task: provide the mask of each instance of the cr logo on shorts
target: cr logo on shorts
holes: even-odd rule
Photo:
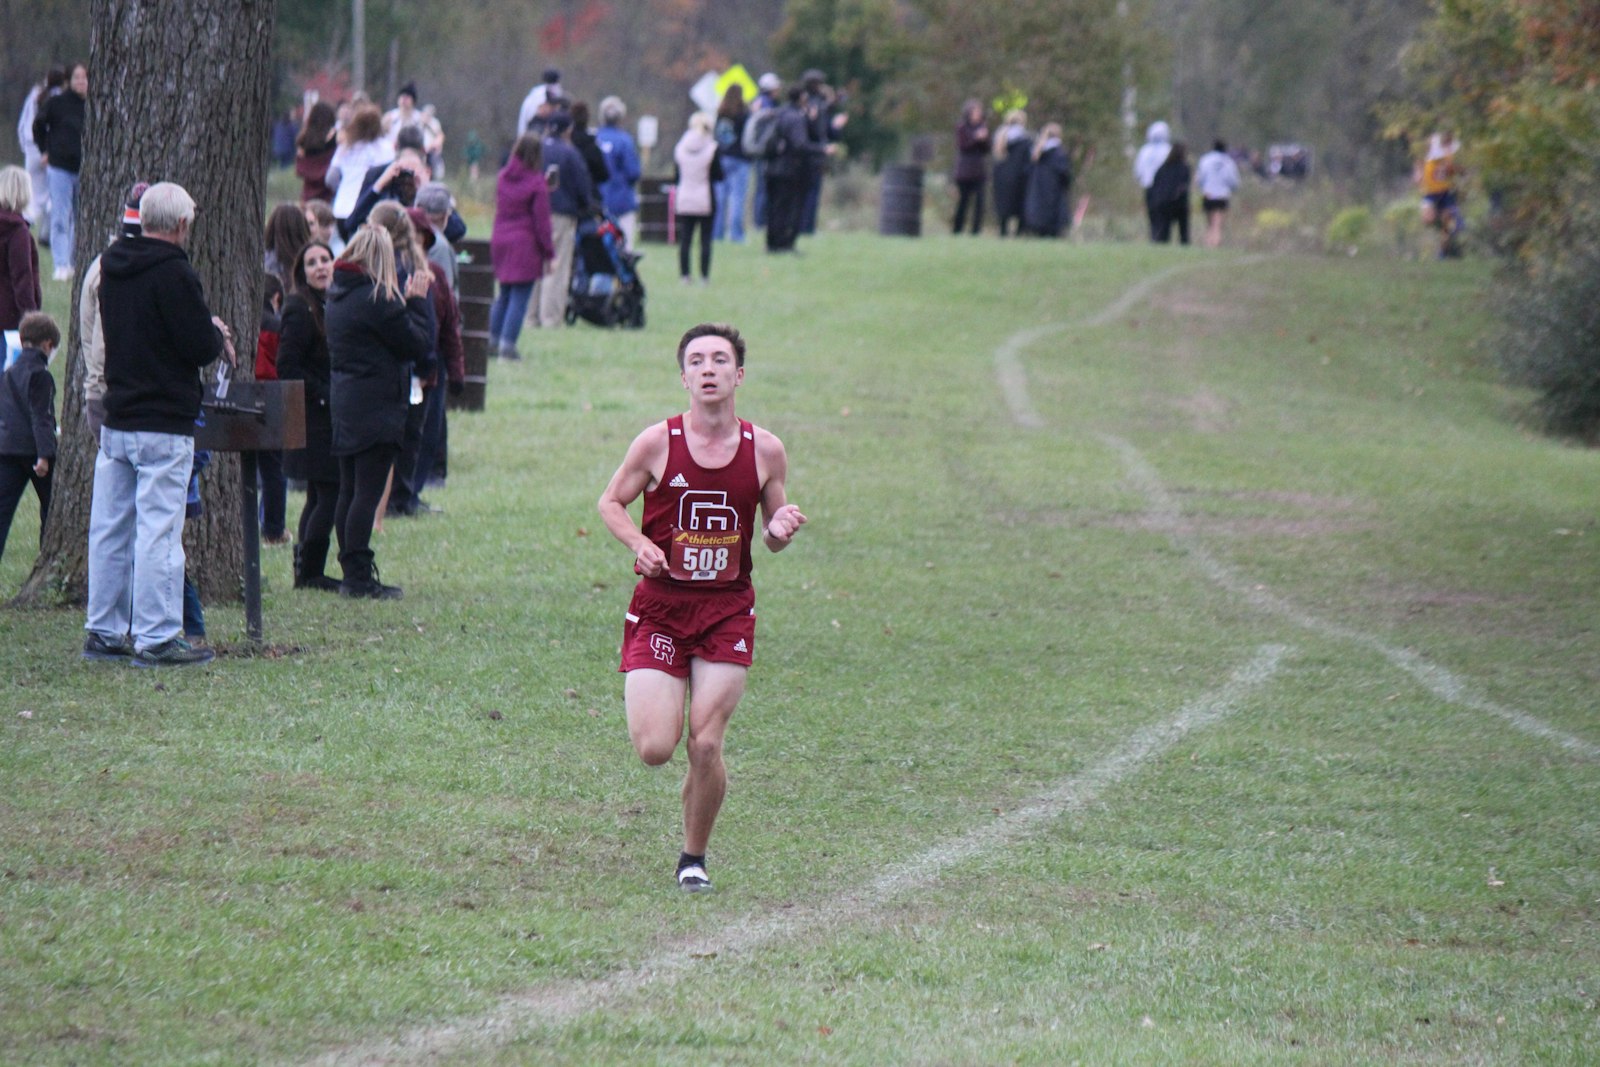
[[[670,636],[660,633],[654,633],[650,639],[650,646],[655,658],[668,664],[672,664],[675,656],[675,647]]]

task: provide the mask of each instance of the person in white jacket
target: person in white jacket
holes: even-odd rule
[[[685,285],[691,282],[690,251],[695,230],[701,233],[699,264],[701,285],[708,283],[712,248],[712,220],[715,213],[715,183],[722,178],[717,142],[712,135],[712,118],[706,112],[697,112],[691,116],[687,129],[675,146],[674,157],[677,173],[674,207],[679,256],[680,275]]]
[[[1212,149],[1201,157],[1197,164],[1194,181],[1200,192],[1207,221],[1206,247],[1215,248],[1221,244],[1223,220],[1233,194],[1240,184],[1240,173],[1235,162],[1228,153],[1225,141],[1216,140]]]
[[[1158,226],[1158,213],[1151,203],[1150,192],[1156,173],[1169,156],[1171,149],[1171,139],[1170,128],[1166,122],[1157,121],[1148,126],[1146,143],[1139,150],[1134,161],[1133,172],[1143,191],[1153,240]]]
[[[42,150],[34,141],[33,126],[39,107],[48,96],[60,91],[65,82],[65,69],[57,67],[50,71],[45,81],[30,88],[22,108],[17,127],[18,142],[31,183],[32,197],[30,204],[23,214],[36,233],[48,242],[50,201],[46,166]]]

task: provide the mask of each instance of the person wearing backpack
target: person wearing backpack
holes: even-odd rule
[[[730,239],[735,243],[745,243],[744,208],[749,182],[749,161],[743,149],[743,133],[749,114],[744,101],[743,88],[737,85],[730,85],[719,107],[713,131],[724,178],[717,184],[715,211],[712,234],[714,240]]]
[[[752,197],[752,221],[757,228],[764,228],[767,224],[766,169],[761,146],[754,142],[759,116],[770,111],[774,117],[783,104],[779,94],[781,82],[776,74],[770,72],[762,74],[757,83],[760,91],[750,105],[750,113],[745,124],[741,147],[754,172],[754,191]]]
[[[766,246],[769,253],[794,252],[801,225],[801,217],[814,166],[819,168],[826,148],[809,137],[807,114],[803,106],[805,89],[797,85],[789,90],[787,104],[776,112],[771,131],[765,139],[763,154],[766,164],[768,215]]]

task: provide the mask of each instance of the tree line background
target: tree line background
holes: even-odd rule
[[[400,85],[414,80],[425,103],[435,103],[457,160],[468,131],[476,131],[495,159],[508,145],[521,99],[547,66],[560,67],[571,92],[592,104],[614,92],[629,103],[631,115],[657,114],[665,137],[676,133],[692,108],[685,91],[703,72],[742,62],[754,75],[770,69],[790,78],[815,65],[850,96],[852,119],[845,141],[852,158],[883,164],[904,158],[917,134],[931,134],[939,150],[964,98],[993,102],[1025,95],[1033,121],[1060,120],[1081,148],[1121,149],[1129,118],[1138,138],[1147,122],[1163,118],[1195,145],[1220,136],[1240,145],[1292,140],[1311,145],[1327,174],[1368,184],[1396,174],[1404,152],[1382,137],[1373,106],[1402,92],[1401,51],[1430,13],[1427,0],[1334,0],[1312,5],[1289,0],[1013,0],[1000,6],[953,0],[503,0],[366,0],[365,89],[387,105]],[[274,36],[272,82],[276,108],[287,110],[309,84],[334,93],[350,84],[352,36],[350,0],[279,0]],[[0,97],[17,105],[49,64],[87,57],[92,0],[0,0],[0,24],[28,29],[0,38]]]

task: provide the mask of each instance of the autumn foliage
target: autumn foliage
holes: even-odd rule
[[[1495,199],[1495,229],[1509,255],[1495,289],[1503,323],[1496,353],[1509,378],[1537,390],[1539,412],[1550,430],[1591,440],[1600,439],[1600,0],[1439,0],[1436,17],[1409,56],[1420,95],[1414,106],[1396,113],[1394,131],[1451,124],[1463,134],[1467,166],[1477,171],[1475,186]]]

